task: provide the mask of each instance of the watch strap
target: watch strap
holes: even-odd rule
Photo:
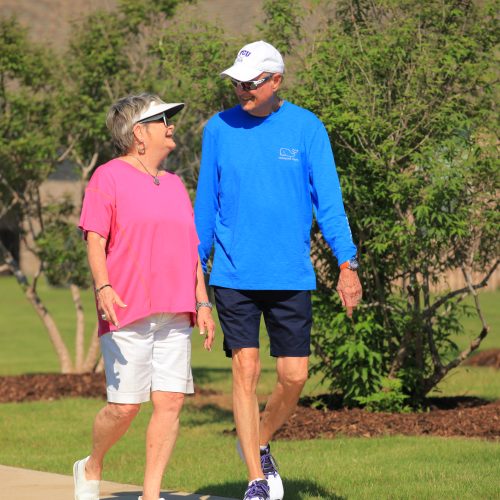
[[[213,306],[211,302],[207,301],[203,302],[196,302],[196,313],[202,307],[207,307],[211,309],[213,309]]]

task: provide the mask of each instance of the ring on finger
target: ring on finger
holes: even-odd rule
[[[107,315],[105,313],[101,314],[101,316],[102,320],[106,320],[107,319]]]

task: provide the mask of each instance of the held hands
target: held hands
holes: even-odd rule
[[[110,285],[106,287],[101,289],[97,293],[98,307],[98,311],[102,319],[106,321],[110,322],[117,327],[120,326],[116,315],[115,308],[115,304],[120,307],[123,308],[127,307],[118,295]]]
[[[200,335],[206,335],[204,342],[204,348],[209,351],[211,351],[212,345],[214,340],[215,332],[215,323],[212,317],[212,312],[210,307],[203,306],[198,309],[197,316],[197,324],[200,331]]]
[[[362,287],[357,272],[346,268],[341,270],[337,287],[338,292],[343,306],[347,308],[347,316],[352,318],[353,310],[358,304],[362,296]]]

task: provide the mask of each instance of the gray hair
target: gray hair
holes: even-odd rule
[[[163,102],[158,95],[147,93],[143,93],[138,95],[130,95],[122,98],[115,102],[109,109],[106,120],[106,125],[111,134],[112,143],[118,155],[124,155],[128,153],[134,144],[134,139],[133,128],[138,118],[144,110],[148,108],[152,102],[162,104]]]

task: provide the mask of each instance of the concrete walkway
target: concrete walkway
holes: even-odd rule
[[[0,499],[19,500],[70,500],[74,499],[73,477],[63,475],[17,468],[0,465]],[[142,490],[140,486],[126,485],[104,481],[101,482],[100,500],[137,500]],[[166,500],[236,500],[209,495],[201,495],[169,491],[171,492],[162,492],[162,497]]]

